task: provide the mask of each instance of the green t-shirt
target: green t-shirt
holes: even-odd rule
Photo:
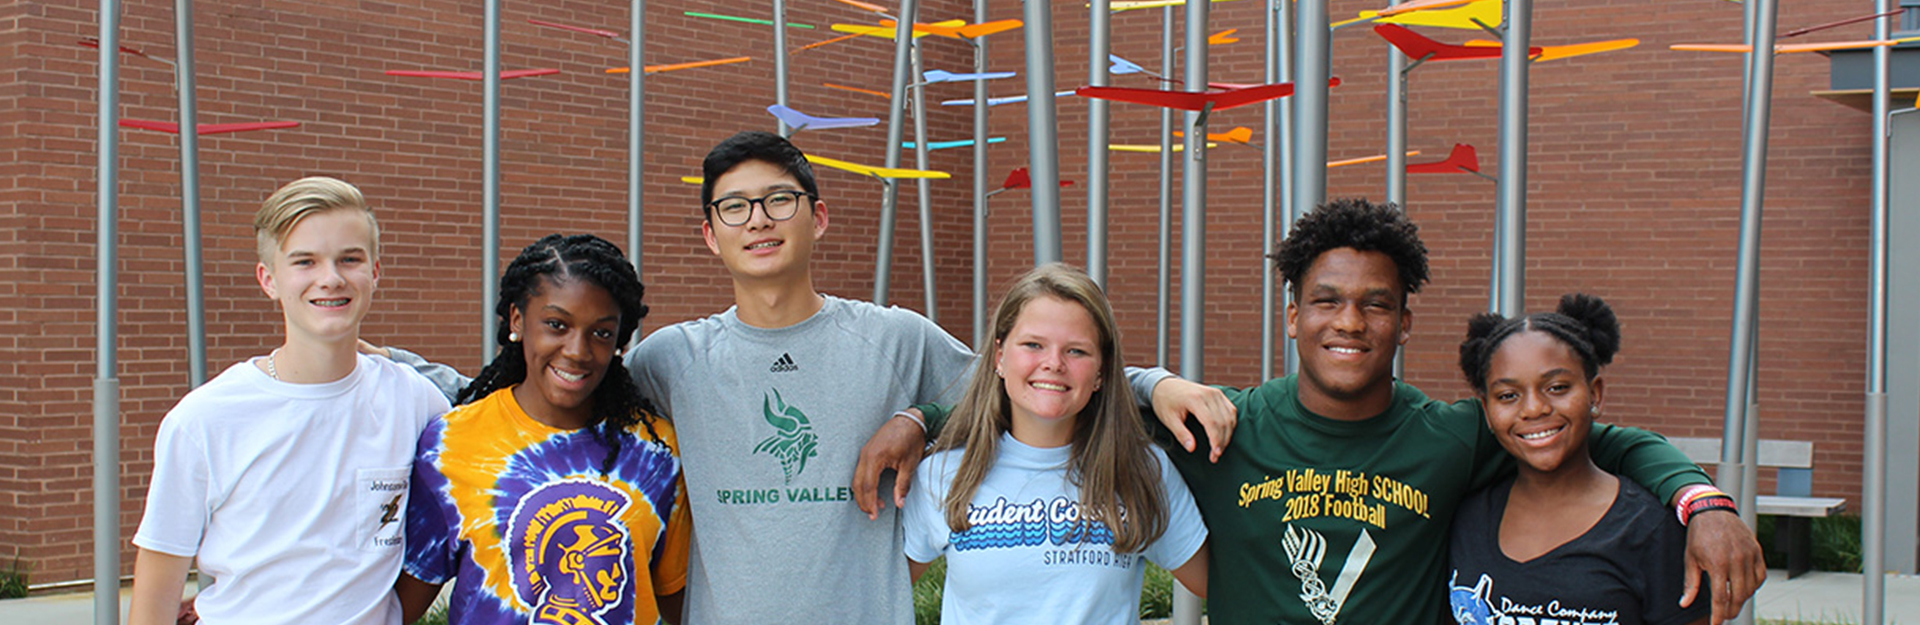
[[[1451,623],[1446,600],[1447,543],[1455,508],[1468,494],[1515,470],[1515,463],[1489,432],[1476,401],[1446,403],[1430,399],[1412,385],[1396,384],[1394,402],[1386,413],[1361,421],[1338,421],[1310,413],[1298,402],[1296,380],[1290,375],[1247,390],[1222,388],[1239,409],[1239,423],[1219,463],[1207,462],[1204,441],[1193,454],[1170,446],[1170,456],[1189,484],[1210,531],[1209,619],[1213,624],[1311,624]],[[1597,465],[1640,483],[1666,502],[1681,485],[1708,481],[1704,473],[1655,433],[1596,424],[1590,443]]]

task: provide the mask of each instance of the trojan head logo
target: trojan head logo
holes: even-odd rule
[[[605,624],[604,613],[623,604],[628,595],[632,568],[627,531],[619,519],[631,504],[628,496],[604,484],[576,479],[544,484],[521,499],[508,525],[506,542],[511,558],[512,586],[519,599],[533,609],[532,623],[562,623],[570,625]]]
[[[785,404],[776,388],[771,395],[763,397],[763,411],[765,420],[776,430],[775,434],[754,447],[753,453],[767,453],[780,460],[786,482],[790,483],[793,478],[803,472],[808,459],[817,455],[817,438],[807,417],[797,408]]]

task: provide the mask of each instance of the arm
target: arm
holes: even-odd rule
[[[1182,448],[1190,452],[1195,451],[1195,432],[1186,424],[1189,416],[1197,420],[1211,443],[1208,455],[1209,462],[1217,462],[1229,441],[1238,418],[1238,409],[1226,391],[1180,378],[1161,368],[1147,368],[1127,367],[1127,377],[1137,399],[1151,406],[1155,415]]]
[[[889,469],[895,470],[894,505],[902,506],[911,484],[914,471],[929,444],[936,438],[947,414],[942,410],[937,416],[909,407],[910,418],[896,414],[887,420],[862,448],[852,484],[857,506],[873,520],[884,506],[878,491],[883,473]],[[917,314],[905,312],[905,322],[916,329],[918,344],[910,346],[918,352],[917,366],[919,371],[914,401],[954,404],[969,380],[967,369],[977,359],[971,351],[937,325]]]
[[[191,557],[173,555],[141,548],[136,555],[135,576],[128,622],[132,625],[167,625],[175,623],[180,617],[183,605],[181,599],[184,589],[186,576],[192,561]]]
[[[910,579],[912,583],[918,583],[921,578],[931,566],[931,562],[915,562],[910,557],[908,561],[910,573]]]
[[[449,366],[429,361],[417,354],[401,348],[375,346],[361,339],[358,343],[358,350],[362,353],[386,357],[395,362],[410,367],[427,379],[446,396],[449,403],[455,402],[459,392],[469,384],[472,380]]]
[[[1699,573],[1706,572],[1712,585],[1712,622],[1719,623],[1734,618],[1765,580],[1764,556],[1752,532],[1736,515],[1717,511],[1708,511],[1693,518],[1688,527],[1686,557],[1687,585],[1680,604],[1690,606],[1698,594]],[[1673,505],[1680,489],[1689,484],[1711,484],[1705,473],[1681,452],[1656,434],[1642,430],[1595,424],[1591,450],[1595,463],[1602,468],[1631,479],[1652,491],[1658,499]]]
[[[1181,584],[1194,594],[1202,598],[1206,598],[1208,591],[1207,583],[1208,579],[1208,569],[1210,557],[1210,546],[1204,543],[1199,550],[1185,563],[1170,572]]]
[[[674,624],[683,623],[685,592],[681,590],[667,595],[659,596],[657,600],[658,613],[663,621]]]
[[[395,590],[401,604],[403,617],[402,623],[415,623],[426,613],[440,593],[441,585],[427,583],[403,572],[396,581]]]

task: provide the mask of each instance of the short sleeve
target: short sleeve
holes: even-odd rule
[[[211,515],[212,493],[209,462],[204,441],[197,430],[186,424],[188,415],[169,414],[158,430],[155,442],[155,461],[142,520],[132,543],[143,549],[183,557],[196,556]]]
[[[655,556],[652,568],[654,594],[661,596],[670,595],[685,589],[688,575],[690,538],[693,528],[687,502],[685,482],[683,477],[676,482],[676,498]]]
[[[667,372],[682,369],[685,362],[674,362],[676,353],[683,352],[686,341],[685,330],[675,325],[659,329],[648,335],[625,355],[624,365],[636,387],[639,395],[652,401],[670,422],[673,414],[671,387],[667,380]]]
[[[913,483],[902,512],[902,523],[905,535],[904,553],[910,561],[921,563],[931,562],[944,554],[951,538],[951,528],[947,525],[941,503],[947,490],[943,482],[940,459],[950,456],[944,453],[931,455],[922,460],[912,479]]]
[[[412,473],[407,511],[404,568],[407,574],[429,584],[444,584],[458,574],[459,532],[446,478],[437,465],[441,439],[446,424],[445,420],[436,420],[421,434]]]
[[[964,344],[933,322],[915,313],[909,313],[921,328],[922,342],[922,369],[919,389],[913,403],[941,402],[948,404],[957,403],[966,385],[968,370],[975,358],[975,354]]]
[[[1205,542],[1208,536],[1208,531],[1200,514],[1192,494],[1164,452],[1157,448],[1152,448],[1160,467],[1160,475],[1167,498],[1166,505],[1168,524],[1162,536],[1147,548],[1145,555],[1151,561],[1167,570],[1177,569],[1194,556]]]

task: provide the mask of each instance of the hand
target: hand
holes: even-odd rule
[[[195,625],[199,620],[195,607],[195,601],[198,596],[186,598],[182,600],[179,607],[179,612],[176,618],[176,625]]]
[[[1686,585],[1679,603],[1682,607],[1691,605],[1698,595],[1700,573],[1707,573],[1711,587],[1712,610],[1710,622],[1716,625],[1735,618],[1766,579],[1766,570],[1762,550],[1750,529],[1741,521],[1739,516],[1728,511],[1711,510],[1694,515],[1687,529],[1687,546],[1685,556]]]
[[[391,352],[386,348],[374,345],[364,339],[357,339],[357,351],[362,354],[370,355],[374,355],[390,359],[392,358]]]
[[[1185,419],[1190,415],[1199,421],[1207,435],[1211,445],[1209,460],[1216,463],[1227,445],[1237,421],[1237,409],[1219,389],[1176,377],[1168,377],[1156,384],[1150,401],[1157,417],[1176,438],[1183,448],[1190,452],[1195,451],[1195,439]]]
[[[878,492],[882,472],[890,468],[895,470],[894,504],[898,507],[904,505],[904,498],[909,490],[912,476],[926,449],[926,433],[923,427],[908,418],[896,416],[885,422],[862,448],[852,486],[857,506],[873,520],[884,507]]]

